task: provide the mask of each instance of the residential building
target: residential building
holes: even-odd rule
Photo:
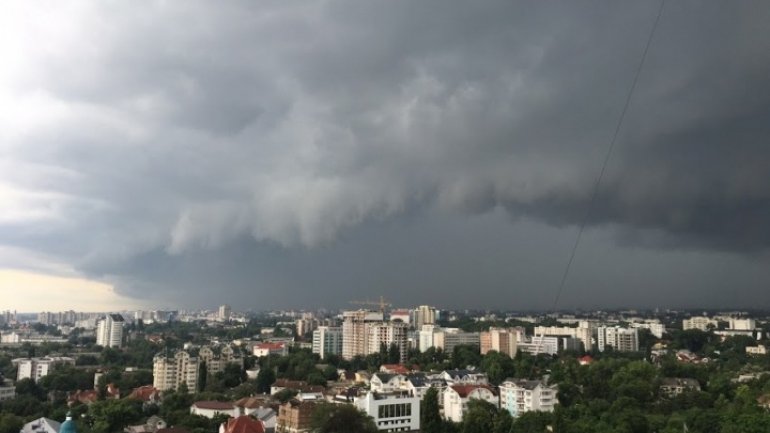
[[[435,337],[435,347],[446,353],[453,353],[455,347],[461,345],[469,345],[480,346],[480,332],[465,332],[458,328],[442,328],[440,332]]]
[[[383,314],[380,312],[375,312],[364,310],[357,310],[353,311],[347,311],[343,312],[343,323],[342,327],[343,337],[343,341],[342,358],[349,360],[358,355],[365,355],[370,354],[368,340],[369,333],[367,325],[371,323],[383,322]]]
[[[15,391],[15,387],[13,383],[10,379],[3,379],[0,383],[0,402],[7,400],[13,399],[16,395]]]
[[[757,346],[749,346],[745,347],[746,354],[751,355],[766,355],[768,352],[767,346],[763,345],[759,345]]]
[[[230,306],[230,305],[225,304],[219,306],[217,314],[217,319],[220,321],[229,321],[231,316],[232,310]]]
[[[230,402],[214,401],[197,401],[192,404],[190,408],[190,413],[193,415],[203,416],[210,419],[223,414],[233,417],[239,416],[239,408]]]
[[[579,351],[582,347],[582,342],[576,338],[567,336],[550,336],[534,335],[528,342],[518,343],[518,350],[527,353],[536,354],[534,355],[543,354],[555,355],[562,350],[568,350]]]
[[[497,391],[489,385],[452,385],[445,388],[442,396],[444,412],[444,418],[456,422],[461,422],[468,406],[468,402],[472,399],[477,399],[486,401],[496,407],[499,407],[499,400]]]
[[[431,325],[436,323],[438,316],[437,310],[433,307],[425,305],[423,305],[416,308],[413,313],[414,317],[414,328],[419,330],[423,328],[424,325]]]
[[[367,337],[368,349],[367,354],[378,353],[384,348],[389,349],[393,344],[398,348],[400,356],[399,363],[405,363],[408,356],[408,338],[407,340],[408,324],[397,322],[383,322],[379,323],[367,323]]]
[[[645,329],[649,330],[651,334],[657,338],[662,338],[665,331],[665,326],[659,322],[648,321],[641,323],[631,323],[629,327],[640,329]]]
[[[756,329],[756,320],[749,318],[731,318],[729,321],[729,329],[731,330],[752,331]]]
[[[75,365],[75,359],[68,357],[44,357],[42,358],[23,358],[13,359],[12,363],[17,366],[17,381],[28,378],[36,382],[41,378],[48,375],[56,365]]]
[[[499,328],[491,327],[488,332],[480,332],[480,351],[483,356],[490,351],[496,351],[507,355],[512,358],[516,356],[517,351],[518,337],[519,333],[516,330],[507,328]]]
[[[200,363],[199,358],[192,356],[187,351],[181,350],[174,352],[170,352],[166,351],[155,356],[153,360],[153,385],[158,391],[177,390],[182,383],[186,384],[189,391],[194,392],[198,386],[199,369]]]
[[[234,417],[222,423],[218,431],[220,433],[266,433],[266,427],[264,422],[246,415]]]
[[[318,354],[321,359],[325,359],[328,355],[342,355],[343,343],[343,333],[341,327],[323,326],[319,326],[313,333],[312,352]]]
[[[25,424],[20,431],[20,433],[59,433],[62,424],[54,420],[47,418],[43,417],[32,421]]]
[[[539,380],[513,379],[507,379],[499,386],[500,398],[500,408],[508,411],[513,417],[517,417],[526,412],[531,411],[535,411],[552,412],[557,401],[557,385],[549,385]]]
[[[696,380],[691,378],[664,378],[661,380],[660,391],[662,393],[669,397],[674,397],[688,391],[701,391],[700,383]]]
[[[401,392],[379,393],[370,391],[363,396],[354,399],[354,404],[357,408],[373,418],[378,430],[387,432],[416,431],[420,430],[420,399],[412,396],[405,392]]]
[[[461,369],[457,369],[453,370],[444,370],[437,378],[444,380],[449,385],[488,385],[488,376],[484,373],[473,370]]]
[[[297,335],[301,337],[307,334],[312,332],[319,327],[319,321],[312,316],[312,314],[305,313],[302,318],[296,320],[295,323]]]
[[[715,329],[718,325],[717,321],[704,316],[695,316],[688,319],[683,319],[683,330],[688,330],[695,329],[703,331],[707,331],[711,328]]]
[[[252,350],[254,356],[260,357],[272,355],[284,356],[288,355],[288,345],[283,342],[267,342],[265,343],[261,343],[254,345]]]
[[[316,402],[310,401],[301,401],[293,399],[279,406],[279,411],[276,431],[279,433],[303,433],[310,431],[310,424],[312,413],[316,406]]]
[[[109,347],[118,348],[122,347],[123,341],[123,330],[125,322],[124,318],[119,314],[108,314],[97,321],[97,339],[96,344],[105,347]]]
[[[409,310],[400,309],[396,309],[390,311],[389,317],[391,322],[400,322],[409,325],[413,322],[411,320],[412,312]]]
[[[237,365],[242,368],[244,361],[239,351],[235,350],[230,344],[225,345],[205,346],[200,348],[198,356],[201,363],[205,362],[207,373],[212,375],[225,370],[226,366],[232,364]]]
[[[597,343],[599,351],[604,351],[607,346],[611,347],[614,351],[627,352],[639,351],[638,330],[633,328],[624,328],[617,326],[613,327],[603,326],[597,328]]]

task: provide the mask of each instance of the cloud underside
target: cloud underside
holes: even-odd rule
[[[594,7],[506,2],[465,5],[440,2],[337,2],[306,5],[260,4],[153,3],[147,10],[130,5],[56,4],[43,13],[24,3],[17,3],[0,22],[10,33],[0,52],[13,66],[0,74],[0,244],[49,255],[88,273],[130,282],[122,290],[138,292],[167,278],[135,265],[151,257],[178,263],[200,254],[228,250],[247,239],[280,256],[293,249],[318,254],[372,226],[419,217],[507,214],[510,226],[522,218],[558,231],[587,221],[589,229],[614,233],[615,242],[649,249],[763,255],[770,244],[770,145],[770,57],[770,12],[760,3],[732,5],[667,4],[605,175],[590,207],[592,192],[658,5],[598,3]]]

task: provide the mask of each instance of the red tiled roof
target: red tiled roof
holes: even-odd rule
[[[95,390],[77,390],[69,396],[68,401],[69,403],[73,403],[78,402],[85,404],[92,403],[98,400],[98,392]]]
[[[151,385],[146,385],[134,389],[128,397],[129,398],[136,399],[144,401],[150,401],[159,397],[159,392],[156,388]]]
[[[259,398],[255,397],[245,397],[235,402],[235,406],[245,408],[251,409],[261,407],[264,405],[264,399]]]
[[[216,401],[198,401],[193,403],[193,407],[194,406],[200,409],[219,410],[231,410],[235,407],[233,403],[228,402]]]
[[[243,415],[236,418],[231,418],[225,422],[223,432],[226,433],[265,433],[265,429],[263,423],[247,415]]]
[[[482,388],[490,391],[493,395],[497,395],[494,389],[486,385],[454,385],[450,387],[454,390],[454,391],[458,393],[461,398],[466,398],[473,391],[477,389]]]
[[[260,349],[277,350],[282,349],[285,347],[285,343],[273,343],[267,342],[265,343],[260,343],[256,345],[255,346],[255,347]]]
[[[409,373],[409,369],[403,365],[401,364],[384,364],[381,366],[381,370],[386,370],[391,371],[398,374],[405,374]]]

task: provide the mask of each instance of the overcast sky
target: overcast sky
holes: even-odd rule
[[[400,306],[426,303],[448,308],[551,308],[574,241],[660,3],[631,1],[496,2],[331,0],[314,2],[184,2],[5,2],[0,21],[0,308],[25,310],[212,307],[227,301],[238,309],[345,307],[349,300],[385,297]],[[770,307],[770,7],[766,1],[719,2],[679,1],[666,4],[558,307]]]

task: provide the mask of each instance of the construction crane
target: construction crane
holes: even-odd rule
[[[384,318],[385,311],[387,307],[391,307],[393,304],[385,300],[381,295],[379,301],[371,301],[367,300],[363,301],[350,301],[350,303],[355,305],[370,306],[374,306],[379,307],[380,312],[382,313]]]

